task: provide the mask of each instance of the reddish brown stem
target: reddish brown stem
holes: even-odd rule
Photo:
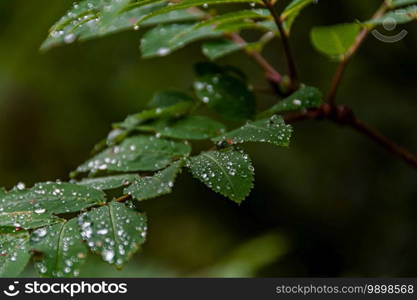
[[[265,75],[268,81],[269,81],[276,84],[280,84],[282,81],[282,75],[257,51],[246,51],[247,54],[252,57],[259,66],[265,71]],[[236,43],[242,45],[247,44],[247,43],[240,35],[236,33],[231,33],[230,38]]]
[[[329,104],[323,104],[320,108],[307,110],[309,111],[292,113],[285,116],[285,121],[288,123],[292,123],[304,120],[314,120],[327,119],[339,124],[348,126],[368,137],[383,147],[388,151],[402,159],[411,166],[417,169],[417,156],[388,138],[381,133],[376,129],[367,124],[363,121],[357,118],[350,108],[342,105],[338,106],[332,106]]]
[[[330,89],[327,95],[326,102],[334,106],[339,87],[343,77],[343,75],[350,60],[352,56],[356,53],[362,44],[369,33],[371,28],[367,27],[360,32],[355,41],[355,42],[344,56],[337,69],[332,81]],[[380,18],[384,14],[388,7],[385,1],[382,6],[378,10],[372,17],[374,19]]]
[[[284,29],[283,22],[281,18],[278,14],[276,10],[272,1],[268,0],[262,0],[270,12],[279,31],[288,67],[288,70],[290,78],[290,85],[289,87],[291,91],[297,90],[299,86],[298,74],[295,62],[290,45],[287,34]]]

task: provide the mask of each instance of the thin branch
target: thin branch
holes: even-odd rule
[[[370,138],[382,146],[387,150],[395,155],[399,156],[401,158],[410,165],[415,168],[417,168],[417,156],[412,153],[403,147],[397,144],[385,136],[377,130],[369,125],[358,119],[354,117],[354,119],[350,125],[359,132]]]
[[[265,72],[265,75],[268,81],[269,81],[276,84],[280,84],[282,81],[282,76],[264,57],[257,51],[245,51],[248,55],[252,57]],[[232,33],[230,36],[231,40],[240,45],[246,45],[247,43],[240,35],[236,33]]]
[[[257,64],[265,71],[265,75],[268,81],[278,86],[283,80],[283,76],[264,58],[260,52],[252,50],[252,51],[245,50],[245,53],[254,59]],[[225,36],[238,45],[245,45],[247,44],[246,40],[241,37],[238,33],[232,33]],[[205,15],[205,18],[208,19],[212,18],[212,16],[204,11],[194,6],[191,10]]]
[[[132,199],[131,195],[127,194],[128,195],[124,195],[116,199],[115,200],[115,201],[120,202],[124,202],[128,200]]]
[[[287,123],[294,123],[298,121],[309,120],[330,120],[341,125],[345,125],[354,129],[358,132],[368,137],[378,144],[385,148],[388,151],[402,159],[411,166],[417,170],[417,156],[405,148],[399,145],[384,135],[376,129],[367,124],[363,121],[357,118],[353,112],[349,107],[341,105],[339,106],[333,106],[327,103],[318,108],[309,110],[302,112],[297,112],[288,114],[284,118]]]
[[[294,58],[291,49],[287,34],[284,29],[283,22],[281,18],[278,14],[276,10],[273,2],[269,0],[262,0],[270,12],[278,28],[283,46],[284,51],[286,58],[290,80],[290,90],[294,91],[298,89],[299,83],[297,70]]]
[[[348,51],[343,58],[338,67],[333,78],[330,89],[327,95],[326,102],[334,106],[338,90],[347,66],[350,61],[351,57],[356,53],[370,32],[371,28],[367,27],[360,32],[355,41],[355,42]],[[388,8],[388,6],[385,1],[382,5],[372,17],[372,19],[376,19],[382,17]]]

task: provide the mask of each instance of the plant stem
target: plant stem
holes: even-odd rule
[[[265,71],[265,75],[268,81],[269,81],[276,84],[280,84],[282,81],[282,76],[264,57],[257,51],[246,51],[246,53],[254,59],[261,68]],[[248,43],[237,33],[232,33],[230,36],[231,40],[235,42],[236,44],[243,45]]]
[[[298,75],[296,66],[294,58],[292,53],[290,44],[288,38],[288,36],[283,27],[283,22],[281,18],[277,12],[273,3],[269,0],[262,0],[270,12],[279,31],[288,67],[288,70],[290,78],[290,85],[289,87],[292,92],[298,89],[299,85]]]
[[[352,57],[358,50],[364,41],[371,30],[371,28],[367,27],[360,32],[355,41],[355,42],[348,51],[343,58],[338,67],[333,78],[330,89],[327,95],[326,102],[334,106],[339,87],[343,77],[343,75],[349,62]],[[381,18],[379,17],[383,16],[388,7],[387,3],[385,1],[382,5],[373,16],[372,19]]]
[[[417,156],[388,138],[377,130],[356,117],[352,110],[348,107],[340,105],[341,106],[333,106],[326,103],[319,108],[313,109],[303,112],[297,112],[286,115],[284,120],[288,123],[292,123],[304,120],[316,120],[327,119],[339,124],[348,126],[352,128],[371,139],[383,147],[388,151],[402,159],[411,166],[417,170]]]

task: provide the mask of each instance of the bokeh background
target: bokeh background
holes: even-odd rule
[[[174,192],[170,195],[143,203],[142,207],[148,214],[150,229],[148,241],[127,267],[120,272],[92,256],[82,270],[81,276],[129,276],[133,277],[180,276],[417,276],[417,172],[372,142],[347,128],[342,128],[328,122],[307,122],[295,124],[295,138],[290,149],[279,149],[266,145],[252,145],[246,148],[252,156],[256,169],[256,185],[249,198],[240,207],[212,192],[185,172],[178,181]],[[190,89],[193,78],[192,64],[206,59],[200,54],[198,43],[164,58],[142,60],[138,49],[141,32],[125,32],[89,42],[58,48],[44,54],[39,53],[38,49],[49,28],[71,5],[71,0],[0,0],[0,185],[10,188],[20,181],[30,186],[35,182],[67,178],[67,174],[87,158],[93,145],[107,134],[111,123],[122,120],[126,115],[141,110],[155,91],[171,88],[185,90]],[[404,26],[410,34],[396,44],[386,44],[370,37],[350,66],[337,101],[351,105],[361,118],[376,126],[393,139],[417,153],[417,24]],[[380,0],[320,0],[318,4],[308,7],[295,25],[292,42],[303,82],[326,90],[336,64],[314,51],[309,41],[309,30],[313,26],[367,19],[379,5]],[[256,87],[266,87],[261,70],[242,53],[222,59],[220,63],[241,66]],[[279,43],[275,40],[265,51],[265,55],[281,71],[285,66]],[[266,104],[272,104],[274,99],[259,93],[258,101]],[[35,275],[30,265],[24,275]]]

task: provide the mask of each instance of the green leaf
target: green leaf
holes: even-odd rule
[[[292,128],[290,125],[286,125],[282,117],[274,115],[270,118],[253,122],[249,122],[243,126],[220,137],[213,139],[214,142],[219,143],[226,141],[227,144],[231,145],[250,142],[255,142],[270,143],[279,146],[288,146],[289,144],[292,133]]]
[[[167,119],[158,120],[152,123],[137,127],[138,130],[154,132],[159,136],[180,139],[185,139],[198,140],[211,138],[222,134],[225,130],[225,126],[218,122],[207,117],[201,116],[189,116],[177,120]]]
[[[150,30],[144,35],[141,41],[141,45],[142,57],[147,58],[158,56],[165,56],[173,52],[173,51],[183,47],[190,43],[201,39],[221,36],[223,34],[210,27],[204,27],[194,30],[189,30],[195,26],[192,24],[176,24],[160,25]]]
[[[208,26],[218,27],[220,25],[238,21],[242,20],[255,19],[272,19],[268,9],[252,9],[251,10],[247,10],[235,11],[215,16],[211,18],[200,22],[196,24],[192,30],[197,29]]]
[[[14,190],[7,193],[0,198],[0,209],[3,213],[12,212],[33,212],[40,215],[44,213],[46,218],[50,218],[50,214],[54,214],[74,212],[105,202],[105,194],[101,191],[84,186],[69,183],[47,182],[45,183],[39,183],[30,189],[26,190]],[[40,220],[42,216],[37,216],[36,220]],[[26,221],[30,222],[30,218]]]
[[[249,89],[246,83],[236,77],[223,73],[214,73],[212,74],[207,74],[197,79],[197,80],[194,84],[195,92],[199,99],[208,105],[212,109],[227,119],[239,121],[252,118],[255,112],[256,100],[254,94]]]
[[[120,267],[128,261],[132,254],[134,254],[145,241],[147,228],[146,223],[146,217],[121,203],[115,202],[111,202],[106,206],[100,207],[83,214],[79,218],[79,223],[81,227],[81,234],[83,238],[92,251],[100,254],[104,261]]]
[[[44,277],[69,277],[78,276],[79,268],[85,261],[87,254],[87,248],[82,239],[80,233],[80,228],[77,222],[77,217],[66,222],[47,227],[40,228],[33,232],[30,240],[31,248],[38,253],[35,257],[35,267],[40,274]]]
[[[313,43],[317,50],[333,58],[337,58],[342,59],[348,52],[351,47],[354,43],[360,31],[361,27],[360,25],[355,23],[349,24],[342,24],[330,26],[318,27],[313,28],[311,34],[311,38]]]
[[[16,277],[23,271],[27,264],[30,258],[29,249],[29,237],[28,233],[24,232],[17,234],[4,234],[0,235],[0,278],[8,277],[11,278]]]
[[[219,5],[235,3],[263,3],[262,0],[184,0],[175,4],[169,5],[156,11],[149,14],[143,17],[138,20],[137,24],[140,24],[147,20],[156,16],[181,9],[185,9],[193,7],[202,6],[207,7],[210,5]]]
[[[248,45],[246,44],[239,44],[227,39],[222,39],[220,40],[216,40],[205,42],[202,46],[202,50],[203,54],[209,58],[211,60],[215,60],[220,58],[224,56],[238,51],[243,49]]]
[[[77,184],[84,185],[100,190],[109,190],[127,186],[129,185],[136,180],[140,178],[138,175],[134,174],[124,174],[122,175],[118,175],[105,177],[93,178],[87,178],[82,180]]]
[[[193,175],[213,190],[229,198],[239,204],[248,196],[253,186],[254,174],[254,169],[248,156],[248,155],[239,151],[231,150],[227,151],[214,151],[204,152],[197,156],[191,157],[189,160],[189,167]]]
[[[365,25],[373,25],[371,26],[386,24],[387,22],[395,25],[400,24],[404,24],[412,21],[417,20],[417,5],[413,5],[408,7],[407,7],[388,12],[383,16],[380,18],[373,19],[366,22],[365,21]]]
[[[164,91],[154,94],[148,105],[151,108],[161,108],[159,109],[170,107],[183,102],[188,102],[193,103],[194,99],[189,96],[188,95],[181,92],[175,91]]]
[[[302,10],[303,9],[312,3],[314,3],[314,0],[293,0],[284,10],[282,14],[281,13],[281,18],[284,22],[284,28],[288,35],[295,20]]]
[[[12,227],[20,229],[32,229],[48,225],[54,224],[63,220],[45,212],[43,208],[39,208],[34,211],[24,211],[4,212],[0,213],[0,227]]]
[[[139,19],[166,6],[169,2],[165,1],[146,0],[129,4],[130,1],[124,0],[115,6],[112,2],[110,6],[109,0],[85,0],[73,4],[73,6],[51,29],[48,37],[41,47],[41,49],[45,50],[55,46],[72,43],[76,40],[85,40],[103,36],[125,30],[129,30],[139,29],[136,23]],[[204,13],[194,10],[179,10],[148,19],[143,25],[151,25],[182,21],[198,20],[204,17]]]
[[[202,50],[203,54],[213,61],[229,54],[245,49],[250,52],[255,51],[261,52],[263,48],[269,41],[275,37],[275,33],[268,31],[256,42],[247,43],[242,41],[243,42],[234,42],[229,39],[225,39],[213,40],[205,42],[202,46]]]
[[[183,165],[183,161],[177,161],[167,168],[159,172],[152,176],[144,177],[138,179],[130,186],[124,190],[124,193],[132,196],[136,200],[140,201],[153,198],[170,193],[174,184],[175,179],[180,172]]]
[[[268,117],[278,113],[301,110],[302,109],[316,108],[323,104],[323,95],[320,90],[314,87],[304,86],[285,99],[279,102],[266,111],[258,115],[261,117]]]
[[[119,145],[108,148],[83,164],[76,169],[78,173],[90,172],[94,174],[99,171],[118,171],[122,172],[145,171],[155,171],[163,168],[170,164],[174,158],[188,156],[192,148],[188,144],[181,142],[176,142],[158,138],[151,136],[135,136],[126,139]]]
[[[122,128],[128,130],[132,130],[137,126],[147,121],[164,117],[178,117],[188,113],[195,106],[195,102],[186,100],[184,101],[180,101],[174,104],[170,105],[165,105],[160,107],[156,107],[152,109],[143,111],[137,114],[131,115],[126,118],[122,123],[114,124],[114,128]]]

